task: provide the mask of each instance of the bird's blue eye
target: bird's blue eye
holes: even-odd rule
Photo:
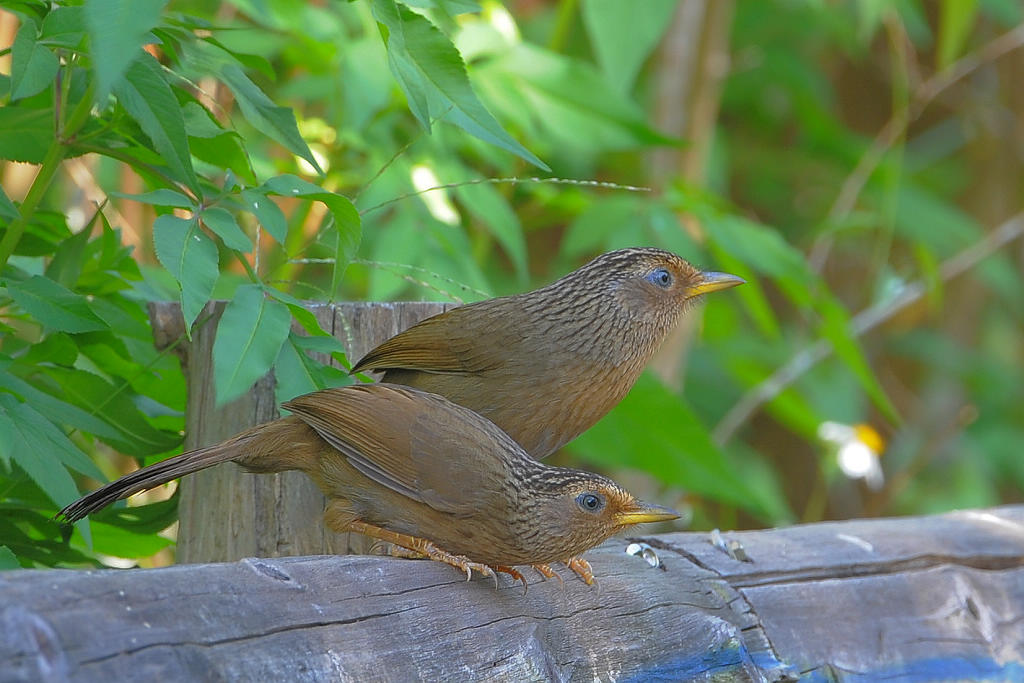
[[[595,512],[601,509],[604,505],[604,500],[600,495],[592,493],[581,493],[576,499],[577,504],[584,510],[588,512]]]
[[[669,271],[663,268],[657,268],[650,273],[647,277],[648,281],[662,288],[666,288],[670,287],[673,281],[673,277]]]

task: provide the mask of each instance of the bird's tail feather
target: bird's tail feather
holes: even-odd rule
[[[116,501],[142,491],[150,489],[178,478],[218,464],[232,460],[239,456],[239,442],[233,439],[220,444],[187,452],[167,459],[136,471],[107,484],[68,505],[57,514],[56,518],[67,523],[75,522],[96,511]]]

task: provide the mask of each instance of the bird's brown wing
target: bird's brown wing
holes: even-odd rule
[[[500,429],[475,413],[432,394],[387,384],[372,384],[325,390],[299,397],[283,405],[317,432],[319,436],[345,456],[349,463],[364,475],[380,484],[441,511],[457,514],[468,514],[480,511],[494,494],[502,490],[508,452],[520,450]]]
[[[369,352],[353,366],[352,372],[364,372],[397,368],[438,373],[475,373],[498,367],[505,362],[503,355],[512,339],[520,334],[510,326],[509,316],[503,314],[503,299],[495,299],[456,308],[424,320],[384,342]],[[482,336],[486,334],[486,343],[482,343]]]

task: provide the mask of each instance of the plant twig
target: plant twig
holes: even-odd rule
[[[716,426],[712,434],[715,444],[722,445],[727,443],[760,406],[776,397],[812,367],[832,353],[833,347],[827,340],[821,339],[799,352],[788,362],[742,396]],[[944,283],[970,270],[986,258],[1024,234],[1024,211],[1003,223],[980,240],[943,262],[939,267],[938,280]],[[865,308],[850,320],[850,334],[856,338],[870,331],[926,296],[929,288],[923,279],[907,284],[894,298]]]
[[[963,57],[946,69],[922,82],[915,90],[908,105],[895,111],[844,182],[827,216],[828,223],[833,223],[851,212],[867,182],[886,154],[903,135],[911,122],[921,115],[926,108],[938,95],[982,66],[1024,45],[1024,23],[994,39],[975,52]],[[832,235],[824,235],[817,240],[810,253],[809,262],[814,270],[820,272],[828,256],[833,240]]]
[[[556,184],[572,185],[622,190],[636,192],[652,192],[651,188],[647,187],[626,185],[604,181],[558,178],[549,178],[531,177],[525,178],[513,177],[505,178],[483,178],[444,184],[401,195],[360,211],[360,215],[365,215],[385,207],[391,204],[429,192],[444,189],[451,189],[469,185],[512,183],[510,184],[529,183]]]
[[[62,128],[60,122],[55,119],[55,135],[45,155],[35,179],[19,209],[19,216],[8,225],[0,245],[0,272],[4,269],[9,259],[14,252],[26,228],[35,217],[35,213],[68,152],[69,142],[87,122],[90,114],[94,92],[94,84],[90,83],[82,98],[71,112],[65,127]]]

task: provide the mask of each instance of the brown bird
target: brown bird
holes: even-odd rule
[[[552,284],[535,291],[468,304],[424,320],[376,347],[353,366],[352,372],[384,371],[382,380],[439,394],[492,420],[536,459],[549,455],[597,422],[628,393],[638,376],[696,296],[744,283],[741,278],[723,273],[702,272],[674,254],[655,248],[630,248],[604,254]]]
[[[70,523],[127,496],[226,461],[233,461],[250,471],[264,473],[299,469],[312,478],[328,498],[324,521],[333,531],[356,531],[465,570],[469,579],[472,569],[497,579],[497,572],[507,573],[527,584],[514,565],[532,565],[547,576],[555,576],[548,564],[563,561],[589,584],[594,580],[589,564],[578,555],[629,525],[678,518],[673,510],[640,502],[612,481],[597,474],[540,464],[490,421],[439,396],[400,386],[373,384],[323,390],[302,396],[282,405],[294,414],[250,429],[220,444],[184,453],[139,470],[106,485],[64,508],[58,515]]]

